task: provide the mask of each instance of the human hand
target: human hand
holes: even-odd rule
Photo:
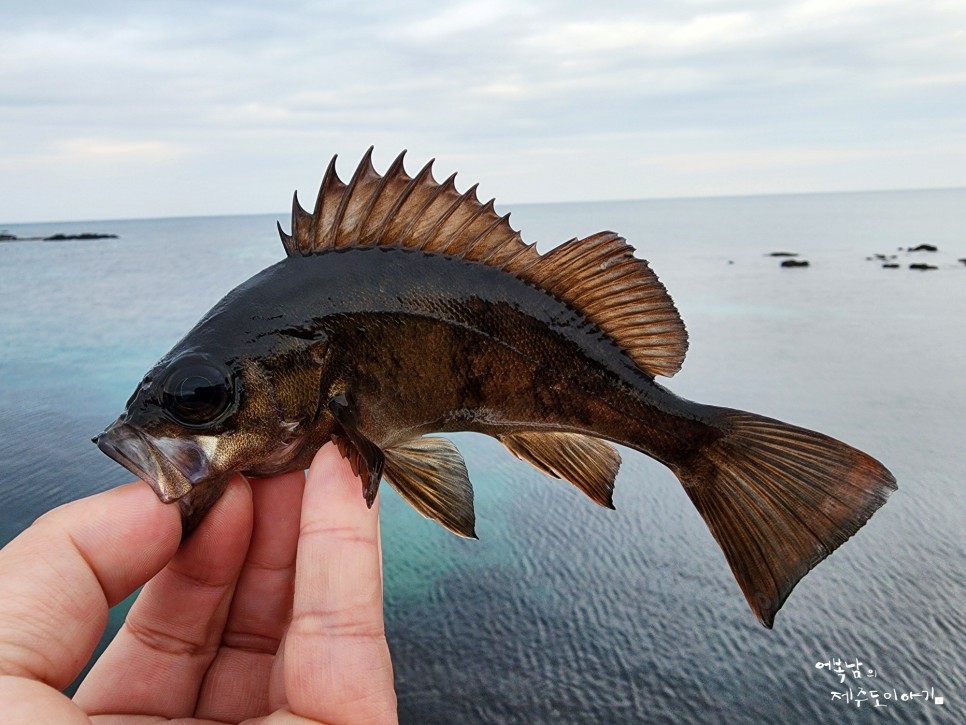
[[[238,475],[192,536],[179,548],[181,526],[177,507],[161,504],[147,486],[137,482],[63,506],[45,515],[0,552],[0,707],[5,723],[71,722],[156,722],[179,718],[192,722],[237,722],[259,717],[268,722],[384,723],[396,721],[391,661],[383,626],[378,504],[367,510],[358,482],[333,445],[325,445],[316,456],[307,478],[300,472],[249,482]],[[121,630],[71,700],[60,693],[82,670],[106,625],[108,609],[147,581]]]

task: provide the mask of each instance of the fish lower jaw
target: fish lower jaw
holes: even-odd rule
[[[117,421],[93,440],[99,449],[140,479],[149,484],[163,503],[171,503],[181,498],[194,488],[195,483],[166,456],[153,438],[142,433],[129,424]]]

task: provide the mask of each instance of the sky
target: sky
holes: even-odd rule
[[[966,186],[966,3],[962,0],[705,0],[409,2],[147,1],[2,0],[0,7],[0,223],[279,212],[288,208],[293,189],[311,201],[328,160],[336,153],[345,178],[370,144],[380,172],[405,148],[411,173],[435,157],[437,179],[457,170],[460,190],[479,180],[481,197],[509,203]]]

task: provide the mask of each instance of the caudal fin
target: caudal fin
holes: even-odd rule
[[[797,583],[806,573],[855,533],[897,488],[893,475],[875,459],[826,435],[742,411],[714,408],[722,435],[677,467],[676,474],[720,545],[747,600],[759,620],[770,629],[776,613]]]

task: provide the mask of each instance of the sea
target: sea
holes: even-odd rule
[[[601,509],[568,484],[546,477],[482,435],[455,434],[475,487],[478,541],[459,539],[413,511],[385,486],[382,507],[386,621],[403,723],[963,723],[966,715],[966,262],[966,189],[499,206],[542,252],[569,238],[611,228],[626,237],[666,284],[689,330],[690,347],[683,369],[665,385],[688,399],[749,410],[822,431],[871,453],[894,472],[900,488],[866,526],[801,581],[768,631],[752,615],[717,545],[670,470],[643,455],[625,448],[612,511]],[[48,509],[128,481],[130,476],[89,442],[117,415],[144,372],[224,293],[283,256],[273,215],[3,225],[0,230],[23,238],[87,232],[117,234],[117,239],[0,242],[0,540],[7,542]],[[773,252],[795,253],[810,266],[784,269]],[[123,619],[130,599],[113,610],[106,642]],[[907,251],[923,243],[938,251]]]

